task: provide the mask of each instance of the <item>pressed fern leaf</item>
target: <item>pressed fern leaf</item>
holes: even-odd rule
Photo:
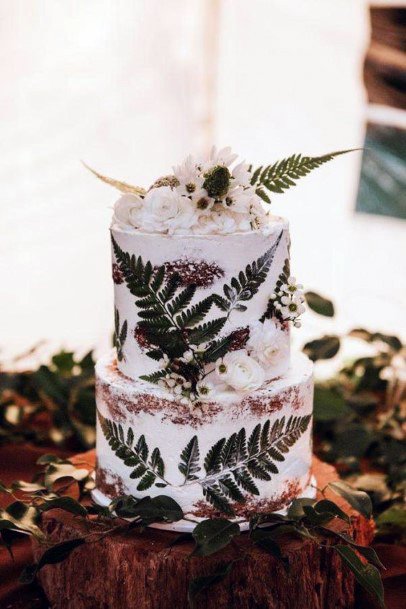
[[[225,316],[208,322],[204,321],[214,301],[212,296],[208,297],[197,303],[191,304],[196,292],[196,285],[191,285],[181,288],[181,277],[175,273],[166,279],[164,266],[156,268],[149,261],[144,263],[141,257],[137,257],[122,250],[112,235],[112,242],[115,257],[129,290],[136,298],[135,303],[139,310],[137,315],[140,319],[137,326],[142,330],[153,348],[146,353],[151,358],[159,361],[164,354],[168,355],[171,360],[181,357],[191,344],[199,345],[212,341],[221,330],[227,320]],[[156,383],[163,376],[154,374],[141,377],[145,381]]]
[[[182,452],[180,456],[180,462],[178,466],[179,471],[185,476],[185,481],[189,481],[197,479],[196,473],[201,470],[199,463],[200,454],[199,450],[198,439],[196,435],[192,437],[192,438]]]
[[[142,491],[146,490],[159,480],[159,487],[162,483],[167,484],[164,478],[165,468],[163,460],[158,447],[153,450],[149,460],[149,448],[143,434],[134,445],[135,438],[133,430],[129,428],[125,436],[123,426],[104,417],[98,411],[98,417],[102,431],[111,448],[117,457],[121,459],[126,466],[133,468],[129,478],[136,479],[141,478],[137,486],[137,490]]]
[[[230,285],[226,284],[223,287],[224,296],[214,296],[214,300],[219,308],[225,311],[229,314],[234,309],[240,311],[245,311],[247,307],[242,302],[250,300],[257,293],[260,286],[266,279],[282,236],[283,232],[282,230],[277,239],[270,249],[265,252],[261,257],[246,266],[245,272],[241,271],[238,276],[231,279]]]
[[[114,316],[115,320],[114,342],[117,352],[117,360],[121,361],[126,358],[124,357],[123,347],[127,337],[128,324],[126,319],[120,328],[120,317],[119,312],[117,308],[115,308]]]
[[[204,463],[206,477],[198,481],[204,489],[206,498],[219,509],[220,502],[224,504],[229,500],[242,502],[246,500],[245,496],[239,489],[250,495],[259,495],[259,490],[254,480],[269,481],[273,475],[278,473],[278,468],[275,462],[284,461],[285,455],[306,430],[311,420],[311,415],[300,417],[290,417],[286,423],[285,417],[276,420],[271,427],[270,420],[266,421],[263,425],[257,424],[249,436],[248,441],[245,428],[241,428],[238,433],[233,433],[228,439],[222,438],[213,445],[207,453]]]
[[[287,158],[265,167],[259,167],[253,173],[251,180],[251,185],[256,187],[256,193],[267,203],[271,202],[264,189],[276,193],[282,193],[286,190],[294,186],[299,179],[309,174],[310,172],[340,155],[353,151],[353,149],[349,150],[337,151],[322,156],[314,157],[303,156],[300,154],[295,154]]]

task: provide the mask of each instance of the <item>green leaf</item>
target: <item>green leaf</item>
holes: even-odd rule
[[[75,515],[84,516],[84,518],[87,514],[87,509],[80,503],[74,499],[68,496],[62,496],[53,499],[47,500],[42,503],[40,507],[40,511],[43,512],[58,508],[71,513]]]
[[[198,439],[196,435],[192,437],[192,438],[187,445],[183,450],[180,457],[181,461],[178,466],[179,471],[185,476],[185,481],[193,480],[197,479],[196,473],[201,470],[199,463],[200,454],[199,450]]]
[[[325,499],[321,499],[323,500],[318,501],[314,506],[315,511],[321,514],[327,513],[336,516],[345,522],[350,523],[350,518],[337,504],[332,501]]]
[[[293,500],[288,509],[287,513],[288,517],[294,520],[298,520],[302,519],[305,515],[304,508],[306,506],[312,506],[316,503],[316,499],[306,498],[299,498]]]
[[[314,292],[309,291],[305,293],[306,301],[310,309],[322,316],[333,317],[335,313],[334,308],[332,301]]]
[[[191,609],[193,609],[195,605],[195,599],[201,592],[211,587],[224,580],[231,571],[235,560],[222,565],[218,566],[212,574],[207,576],[201,576],[194,579],[189,583],[188,594],[188,601]]]
[[[138,501],[133,510],[133,517],[139,517],[146,524],[154,522],[176,522],[183,519],[183,511],[177,502],[168,496],[163,495],[159,495],[155,497],[146,497]]]
[[[342,481],[328,483],[328,488],[345,499],[351,506],[354,509],[369,520],[372,516],[372,503],[368,494],[363,491],[356,490]]]
[[[222,460],[222,450],[226,441],[224,437],[215,443],[208,452],[205,459],[204,464],[205,469],[208,474],[219,472],[221,470]]]
[[[293,186],[295,186],[297,181],[301,178],[307,175],[312,171],[336,157],[343,154],[354,151],[355,150],[345,150],[330,153],[319,157],[309,157],[299,154],[295,154],[291,156],[266,167],[264,169],[260,168],[254,171],[251,181],[252,186],[261,185],[272,192],[281,193]],[[261,189],[256,189],[258,195]]]
[[[230,285],[225,284],[223,287],[224,294],[229,303],[227,309],[222,296],[214,295],[213,297],[215,302],[222,310],[226,310],[230,313],[234,309],[243,311],[247,308],[239,302],[250,300],[258,291],[261,284],[265,282],[276,252],[282,237],[284,231],[281,231],[274,244],[261,256],[250,264],[246,266],[245,272],[239,272],[238,279],[234,276],[231,280]]]
[[[46,565],[60,563],[69,557],[73,550],[85,543],[85,538],[75,538],[55,545],[45,551],[38,562],[25,568],[20,576],[20,582],[24,584],[29,584],[33,582],[37,574],[42,567]]]
[[[326,335],[321,338],[306,343],[303,349],[304,353],[313,361],[333,358],[338,352],[340,347],[340,341],[339,337],[332,335]]]
[[[216,362],[219,358],[223,357],[229,350],[230,345],[233,341],[233,337],[229,335],[229,336],[224,337],[210,343],[205,350],[203,357],[205,363]]]
[[[188,310],[183,312],[176,317],[176,321],[180,327],[185,328],[189,328],[194,326],[202,321],[205,317],[209,311],[213,303],[213,297],[208,297],[200,302],[194,305]]]
[[[238,524],[225,519],[215,518],[200,522],[194,529],[192,534],[196,544],[193,555],[200,556],[208,556],[217,552],[228,545],[234,537],[240,534],[240,529]]]
[[[336,390],[316,384],[314,390],[314,417],[316,421],[332,421],[340,419],[350,412],[350,411],[343,396],[339,394]]]
[[[216,337],[219,333],[227,320],[227,317],[222,317],[204,323],[199,326],[194,327],[190,332],[188,338],[190,344],[194,344],[199,345],[203,343],[207,342]]]
[[[385,608],[384,599],[384,593],[382,581],[379,572],[376,567],[371,564],[364,565],[353,550],[349,546],[339,544],[332,547],[339,554],[343,561],[353,573],[357,581],[372,597],[378,601],[380,607]]]

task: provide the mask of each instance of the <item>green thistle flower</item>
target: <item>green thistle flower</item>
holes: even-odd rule
[[[203,187],[207,192],[209,196],[215,198],[219,198],[224,197],[227,193],[229,188],[230,182],[230,173],[227,167],[221,166],[216,166],[205,174],[205,180],[203,184]]]

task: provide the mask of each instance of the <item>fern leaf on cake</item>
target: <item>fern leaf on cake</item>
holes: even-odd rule
[[[265,167],[260,167],[253,171],[251,181],[251,185],[256,187],[256,194],[259,196],[267,203],[271,202],[265,190],[275,193],[281,193],[294,186],[298,180],[338,156],[354,150],[343,150],[316,157],[303,156],[300,154],[295,154]]]
[[[246,266],[245,271],[240,271],[237,277],[231,279],[230,285],[226,284],[223,287],[224,296],[214,296],[214,300],[221,310],[226,310],[229,314],[233,309],[243,312],[247,307],[242,302],[250,300],[257,293],[260,286],[266,279],[274,258],[277,249],[282,237],[282,230],[272,247],[256,260]]]
[[[184,475],[186,481],[196,480],[198,478],[196,475],[201,469],[199,462],[200,454],[198,440],[196,435],[192,437],[192,438],[182,452],[180,456],[180,462],[178,466],[179,471]]]
[[[165,466],[159,448],[154,448],[149,459],[149,448],[144,435],[141,435],[136,442],[133,430],[130,427],[125,435],[122,425],[106,418],[98,411],[98,417],[102,431],[110,447],[117,457],[127,466],[133,468],[129,478],[134,479],[141,479],[137,486],[137,490],[142,491],[146,490],[156,483],[160,486],[167,485],[167,481],[164,479],[165,471]]]

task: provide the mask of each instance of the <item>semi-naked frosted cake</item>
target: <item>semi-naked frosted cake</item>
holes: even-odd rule
[[[190,157],[170,175],[159,179],[147,191],[104,178],[124,192],[115,205],[111,230],[115,312],[115,350],[97,362],[97,459],[95,500],[106,503],[121,495],[146,496],[167,495],[175,499],[190,519],[225,515],[244,520],[255,514],[281,510],[299,495],[311,496],[311,422],[313,395],[312,364],[304,354],[290,352],[290,327],[300,327],[299,317],[304,310],[302,286],[291,276],[289,261],[290,242],[288,221],[268,214],[268,192],[285,190],[274,175],[276,165],[255,169],[237,161],[228,147],[200,161]]]

